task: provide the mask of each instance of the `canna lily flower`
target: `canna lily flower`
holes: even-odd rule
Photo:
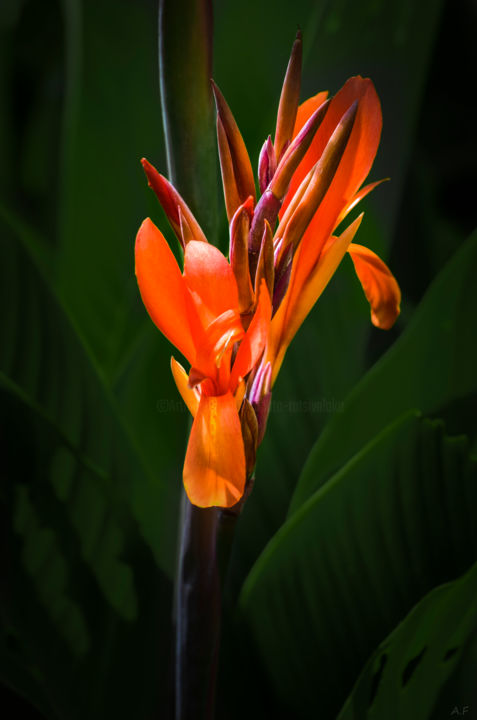
[[[231,111],[217,86],[212,83],[217,110],[217,139],[230,236],[229,261],[207,241],[196,219],[175,188],[144,159],[143,164],[150,186],[154,190],[185,253],[183,275],[160,231],[147,219],[140,228],[136,242],[136,272],[142,299],[153,321],[190,363],[189,373],[172,358],[172,372],[178,388],[194,418],[185,461],[183,478],[188,497],[195,505],[231,507],[241,499],[253,472],[257,447],[263,439],[271,401],[272,389],[290,342],[348,251],[371,308],[372,324],[385,330],[391,327],[399,314],[400,290],[394,276],[373,251],[352,242],[362,220],[363,213],[336,236],[335,232],[350,212],[379,182],[363,186],[377,152],[382,126],[381,106],[372,82],[359,76],[349,79],[331,101],[321,92],[299,105],[302,41],[299,32],[292,49],[280,99],[274,141],[269,136],[260,153],[258,173],[259,195],[257,199],[251,162],[244,142]]]
[[[254,317],[245,331],[240,315],[237,284],[230,265],[218,249],[201,240],[189,240],[185,246],[184,273],[182,274],[171,250],[162,234],[150,219],[146,219],[138,232],[135,251],[137,279],[143,301],[154,323],[191,364],[189,375],[175,359],[171,359],[172,372],[178,388],[194,419],[185,460],[183,479],[188,496],[192,503],[202,507],[213,506],[229,507],[237,503],[243,495],[246,478],[246,459],[239,412],[244,392],[244,379],[259,360],[267,340],[271,314],[271,303],[265,283],[261,287]],[[233,359],[236,342],[240,345]]]

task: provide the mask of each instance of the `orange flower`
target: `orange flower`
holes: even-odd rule
[[[380,103],[371,80],[352,77],[330,102],[322,92],[299,105],[302,42],[300,32],[294,43],[280,99],[274,142],[268,137],[260,153],[258,174],[260,194],[258,200],[249,156],[234,117],[219,89],[213,84],[217,113],[217,135],[226,209],[230,227],[230,262],[215,248],[209,245],[190,209],[170,183],[143,159],[144,170],[185,252],[183,275],[160,231],[148,220],[144,221],[136,240],[136,271],[142,298],[153,321],[191,364],[189,374],[172,358],[172,370],[178,389],[194,417],[184,468],[184,483],[191,502],[200,506],[230,506],[239,501],[254,467],[256,450],[264,435],[271,399],[271,390],[291,340],[334,273],[345,253],[349,252],[371,308],[371,320],[379,328],[390,329],[399,312],[400,290],[388,267],[370,250],[352,242],[363,216],[359,215],[337,238],[334,232],[355,205],[379,183],[360,187],[369,172],[378,147],[382,123]]]
[[[243,495],[246,477],[245,454],[238,408],[243,396],[243,381],[262,355],[267,340],[272,305],[264,282],[253,319],[245,332],[240,316],[237,284],[230,265],[218,249],[203,241],[191,240],[185,245],[184,273],[182,274],[172,252],[162,234],[150,220],[146,219],[138,232],[135,251],[137,279],[143,301],[154,323],[188,360],[192,366],[189,375],[172,357],[172,371],[181,395],[194,416],[184,467],[184,484],[191,503],[201,506],[233,506]],[[240,344],[232,362],[233,349],[236,343]]]

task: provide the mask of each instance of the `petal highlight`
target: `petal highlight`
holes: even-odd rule
[[[390,329],[399,315],[401,296],[399,285],[387,266],[375,253],[363,246],[353,243],[349,246],[348,251],[351,257],[357,274],[371,308],[371,321],[377,327],[383,329]]]
[[[202,396],[190,435],[185,461],[183,474],[184,486],[191,503],[200,507],[230,507],[236,504],[243,495],[246,476],[245,455],[240,421],[234,396],[230,392],[220,396]]]

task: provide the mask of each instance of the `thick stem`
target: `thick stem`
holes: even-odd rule
[[[221,600],[221,586],[225,577],[237,514],[217,508],[199,508],[191,504],[183,490],[174,608],[175,614],[175,720],[214,720],[215,686],[217,672],[220,636]]]

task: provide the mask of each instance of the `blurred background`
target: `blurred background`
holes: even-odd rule
[[[140,300],[134,276],[133,243],[139,224],[149,215],[175,243],[164,216],[146,182],[139,161],[145,155],[163,174],[167,173],[160,107],[157,47],[157,3],[149,0],[0,0],[0,234],[2,243],[1,432],[2,569],[0,675],[3,682],[0,701],[33,718],[152,718],[168,704],[170,671],[170,620],[181,469],[189,419],[169,374],[170,346],[153,327]],[[362,203],[366,213],[358,240],[383,256],[399,281],[403,296],[401,318],[389,334],[372,328],[366,303],[349,261],[345,261],[290,349],[276,389],[267,437],[260,452],[256,487],[240,521],[227,590],[232,607],[253,564],[285,519],[303,464],[322,430],[346,405],[348,394],[408,327],[427,289],[474,229],[477,188],[477,142],[472,104],[476,72],[477,5],[473,0],[360,0],[214,1],[214,77],[235,115],[255,167],[264,138],[272,132],[282,80],[297,27],[304,33],[303,99],[325,88],[333,95],[352,74],[372,77],[381,100],[384,122],[381,146],[369,179],[391,178]],[[231,653],[220,684],[225,697],[230,688],[230,662],[254,668],[257,717],[280,717],[271,679],[249,652],[230,638]],[[448,433],[466,433],[475,451],[476,428],[474,393],[455,392],[459,399],[417,408],[444,419]],[[323,718],[336,717],[364,661],[394,625],[388,625],[349,662],[342,685],[322,708]],[[420,383],[440,361],[429,343],[421,365]],[[421,594],[468,569],[470,559],[423,587]],[[227,247],[226,219],[218,185],[220,246]],[[413,370],[410,359],[394,382],[406,385]],[[222,703],[218,718],[236,717],[235,710]],[[225,637],[235,636],[232,621]]]

